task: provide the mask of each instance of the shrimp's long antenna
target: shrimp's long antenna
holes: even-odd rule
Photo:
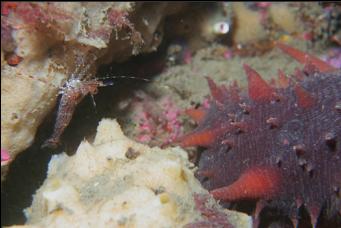
[[[140,80],[144,81],[149,82],[152,80],[145,78],[131,76],[127,76],[121,75],[119,76],[111,76],[101,77],[97,78],[100,80],[111,79],[119,79],[117,78],[128,79]]]

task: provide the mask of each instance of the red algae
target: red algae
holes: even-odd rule
[[[203,218],[202,220],[185,225],[185,228],[201,228],[218,227],[231,228],[235,227],[228,221],[226,214],[221,211],[217,208],[212,205],[209,204],[209,195],[199,194],[194,194],[194,198],[196,206],[196,209],[200,211]]]

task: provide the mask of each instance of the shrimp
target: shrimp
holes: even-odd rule
[[[82,81],[79,79],[72,79],[67,81],[65,85],[59,93],[62,94],[59,105],[58,110],[56,121],[54,128],[53,134],[49,139],[45,141],[42,147],[55,147],[59,144],[60,138],[65,129],[69,124],[72,118],[74,112],[77,106],[83,99],[86,95],[90,94],[91,96],[95,95],[98,91],[98,86],[104,86],[105,84],[101,81],[95,79],[87,81]]]
[[[92,96],[94,106],[96,106],[93,96],[98,93],[98,87],[101,87],[113,85],[113,82],[106,82],[96,79],[85,80],[81,80],[76,78],[72,78],[66,82],[64,86],[59,93],[62,95],[59,104],[56,121],[53,132],[50,138],[43,143],[42,148],[47,148],[45,147],[53,148],[57,147],[60,141],[60,138],[63,133],[65,129],[69,124],[72,118],[74,112],[78,104],[82,101],[85,96],[90,95]],[[103,80],[109,78],[122,78],[139,79],[145,81],[149,81],[148,79],[126,76],[115,76],[103,78]]]

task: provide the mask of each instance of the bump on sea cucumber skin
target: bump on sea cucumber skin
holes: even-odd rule
[[[209,109],[202,111],[206,114],[200,121],[198,127],[190,134],[180,139],[180,145],[189,146],[201,145],[207,148],[202,154],[199,163],[198,177],[202,183],[216,198],[228,201],[236,201],[246,199],[256,200],[261,199],[270,200],[266,206],[275,206],[283,211],[293,220],[297,216],[294,212],[303,204],[310,215],[311,223],[321,225],[320,215],[327,219],[331,217],[341,215],[340,193],[341,179],[341,114],[340,110],[341,92],[341,71],[337,70],[330,73],[316,71],[312,72],[303,72],[303,80],[288,80],[283,77],[283,72],[279,72],[279,86],[272,88],[268,87],[249,66],[245,65],[244,68],[248,76],[249,86],[249,92],[239,92],[239,96],[230,88],[215,85],[209,78],[208,82],[212,93]]]

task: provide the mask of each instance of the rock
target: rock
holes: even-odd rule
[[[27,217],[27,225],[21,227],[156,227],[181,227],[187,224],[202,220],[202,213],[195,205],[194,195],[199,194],[207,195],[220,213],[224,213],[231,224],[239,224],[239,227],[251,227],[251,219],[247,215],[222,209],[213,199],[195,178],[193,173],[194,165],[188,161],[187,153],[179,147],[164,149],[156,147],[151,148],[145,145],[137,143],[124,136],[116,120],[103,119],[98,126],[97,134],[93,143],[82,141],[75,155],[70,157],[65,154],[54,155],[49,165],[47,178],[44,183],[34,196],[32,205],[24,211]]]
[[[90,78],[94,75],[98,66],[112,61],[121,62],[136,54],[155,51],[163,38],[159,36],[157,41],[153,40],[157,29],[162,29],[162,20],[168,15],[183,9],[184,4],[173,4],[172,10],[168,10],[168,3],[160,3],[154,4],[150,7],[142,3],[116,2],[82,3],[78,2],[66,3],[52,3],[42,2],[40,3],[14,3],[6,14],[1,19],[1,114],[1,148],[8,150],[12,161],[21,152],[30,146],[33,142],[37,129],[47,115],[55,105],[60,88],[71,78],[83,80]],[[6,172],[2,167],[2,181]],[[148,24],[143,24],[139,22],[144,21]]]

